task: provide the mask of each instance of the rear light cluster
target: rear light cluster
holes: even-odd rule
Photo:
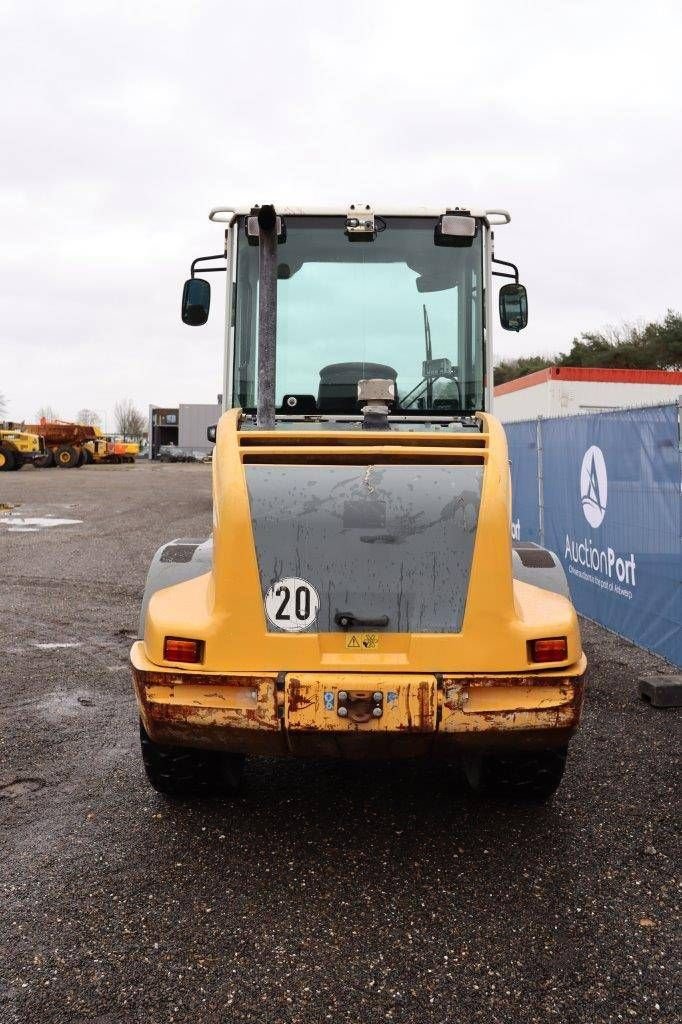
[[[531,661],[540,663],[565,661],[568,656],[567,637],[553,637],[533,640],[529,642],[529,652]]]
[[[164,660],[168,661],[184,663],[200,663],[203,658],[203,641],[198,640],[173,637],[165,637],[164,641],[163,654]]]

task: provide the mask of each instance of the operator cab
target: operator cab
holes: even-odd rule
[[[229,323],[226,332],[225,408],[240,407],[247,416],[255,415],[259,406],[259,379],[263,380],[259,345],[264,303],[270,305],[273,357],[269,380],[276,419],[362,419],[359,382],[370,380],[391,382],[390,399],[386,402],[388,418],[402,421],[463,419],[490,408],[491,382],[490,308],[491,274],[514,279],[500,290],[499,310],[503,328],[518,331],[527,324],[527,297],[515,266],[493,258],[491,226],[510,220],[505,211],[450,210],[377,214],[368,207],[353,207],[344,212],[277,210],[256,206],[251,211],[212,210],[211,219],[225,219]],[[182,319],[188,326],[206,323],[210,302],[210,283],[195,275],[197,264],[223,259],[217,256],[196,259],[183,292]],[[272,260],[268,287],[261,288],[264,255],[259,213],[270,211]],[[214,265],[203,269],[212,273],[226,268]],[[493,264],[511,269],[513,273],[493,268]]]

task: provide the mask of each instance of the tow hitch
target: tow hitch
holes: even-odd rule
[[[383,693],[378,690],[374,691],[368,690],[340,690],[337,695],[337,712],[338,716],[359,724],[367,722],[372,718],[381,718],[383,714]]]

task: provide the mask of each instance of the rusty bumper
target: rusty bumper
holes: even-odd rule
[[[175,670],[147,671],[132,665],[139,710],[146,730],[154,742],[221,749],[251,754],[350,757],[454,756],[460,749],[538,745],[556,746],[565,744],[578,726],[583,698],[582,671],[570,675],[547,672],[522,675],[492,676],[450,674],[342,673],[265,673],[261,675],[205,674]]]

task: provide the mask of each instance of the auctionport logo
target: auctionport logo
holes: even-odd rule
[[[600,527],[605,515],[608,495],[608,481],[605,460],[600,447],[592,445],[585,453],[582,463],[580,478],[580,492],[583,512],[588,523],[594,528]]]
[[[600,588],[631,600],[636,583],[636,560],[633,552],[627,556],[618,554],[611,546],[600,548],[589,536],[577,540],[566,533],[564,558],[568,563],[568,573]],[[605,459],[602,450],[594,444],[584,454],[580,472],[579,493],[582,510],[589,525],[595,530],[601,525],[605,517],[608,495],[608,479]]]

